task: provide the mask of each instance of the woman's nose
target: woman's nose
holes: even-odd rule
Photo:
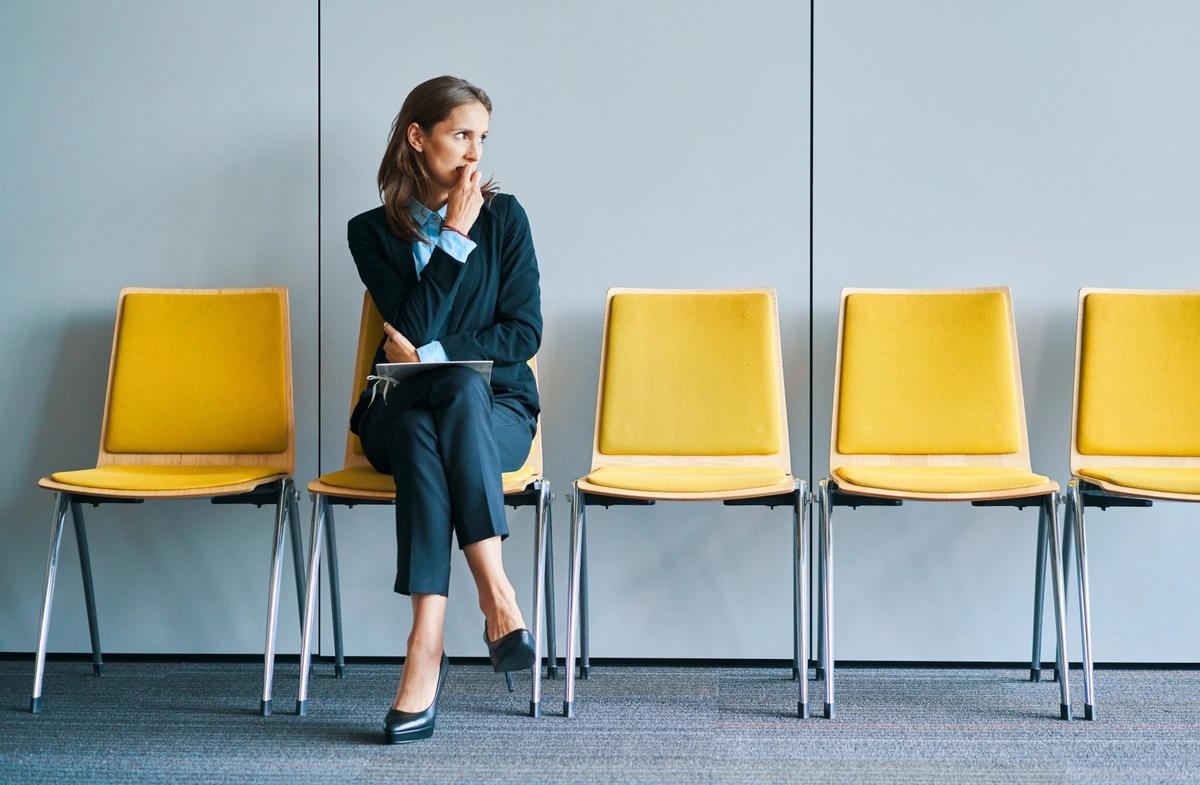
[[[481,159],[483,150],[482,143],[477,141],[471,143],[467,155],[468,160],[473,162]]]

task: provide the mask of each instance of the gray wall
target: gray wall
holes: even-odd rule
[[[841,286],[1013,286],[1035,468],[1060,479],[1065,473],[1074,292],[1079,285],[1196,287],[1196,232],[1187,187],[1196,182],[1198,10],[1187,4],[1081,3],[817,2],[813,430],[808,432],[808,9],[768,0],[718,12],[679,2],[500,7],[474,2],[462,11],[469,43],[453,47],[406,3],[325,3],[321,13],[321,268],[317,264],[317,10],[283,2],[154,4],[8,3],[0,11],[0,100],[10,121],[0,126],[0,259],[8,286],[0,371],[7,460],[0,481],[0,651],[29,651],[34,641],[50,500],[33,482],[48,471],[89,466],[95,455],[114,308],[120,286],[288,286],[291,293],[300,481],[339,466],[361,289],[344,242],[345,219],[379,203],[372,183],[390,121],[411,85],[437,73],[457,73],[484,85],[496,104],[484,167],[528,208],[543,274],[545,341],[540,357],[547,470],[557,490],[560,627],[564,602],[568,483],[588,469],[604,290],[610,286],[774,286],[779,290],[794,470],[805,478],[825,475],[837,296]],[[788,657],[790,646],[787,513],[662,504],[650,509],[594,511],[591,524],[593,654],[603,657]],[[1031,513],[928,506],[837,514],[838,657],[867,659],[1016,660],[1027,655],[1035,522]],[[88,510],[105,649],[116,652],[252,652],[260,650],[271,527],[268,512],[179,502]],[[1198,543],[1185,507],[1095,515],[1091,533],[1097,658],[1136,661],[1195,661],[1200,636],[1166,610],[1199,587],[1186,555]],[[409,618],[407,602],[390,592],[394,535],[387,510],[358,508],[338,515],[348,653],[400,655]],[[66,537],[50,650],[85,651],[88,645],[72,537]],[[482,655],[473,586],[456,554],[447,640],[452,655]],[[515,511],[505,561],[523,599],[530,593],[530,514]],[[290,589],[281,610],[280,651],[299,648]]]

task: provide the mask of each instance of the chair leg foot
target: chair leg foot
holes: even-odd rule
[[[1053,669],[1052,680],[1050,681],[1057,683],[1059,680],[1059,672],[1057,668]]]
[[[533,718],[540,718],[541,714],[541,709],[540,704],[535,702],[531,700],[529,703],[529,716]]]
[[[1067,704],[1060,704],[1060,719],[1066,721],[1070,721],[1071,717],[1070,706]]]
[[[548,665],[546,672],[546,678],[553,680],[558,678],[558,667],[555,665]]]
[[[296,712],[297,716],[304,717],[307,713],[307,700],[298,700],[296,706]]]
[[[1085,704],[1085,712],[1084,716],[1086,720],[1090,721],[1095,720],[1095,710],[1093,704]]]
[[[35,714],[40,712],[42,704],[42,697],[36,698],[31,698],[30,707],[30,713]]]
[[[824,668],[818,666],[815,670],[814,680],[824,680],[825,676]]]
[[[344,665],[335,665],[335,679],[343,679],[345,676],[345,670]]]
[[[588,680],[590,676],[590,666],[580,666],[580,676],[579,676],[581,680]]]
[[[824,703],[824,715],[825,719],[835,719],[835,705],[831,703]]]
[[[97,678],[102,676],[102,664],[98,663],[94,663],[93,668],[94,674]]]
[[[266,717],[270,716],[272,712],[272,700],[262,700],[260,703],[261,716]]]
[[[563,701],[563,717],[568,718],[574,718],[574,711],[573,702]]]
[[[793,681],[798,681],[800,678],[800,669],[793,666],[792,671],[791,677]]]
[[[1040,669],[1032,668],[1031,667],[1030,672],[1029,680],[1032,682],[1039,682],[1041,677],[1041,673]]]
[[[803,719],[809,719],[809,711],[807,703],[798,702],[798,710],[797,714],[798,718]]]

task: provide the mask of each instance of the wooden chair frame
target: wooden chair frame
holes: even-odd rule
[[[794,478],[791,471],[782,357],[779,336],[777,299],[774,289],[686,289],[611,288],[606,295],[590,473],[606,467],[774,466],[790,479],[774,486],[722,492],[654,492],[597,485],[582,477],[573,483],[570,545],[571,563],[569,571],[566,676],[563,716],[574,717],[575,646],[578,635],[580,679],[590,677],[586,508],[589,502],[605,506],[645,506],[660,501],[720,501],[729,506],[788,506],[793,511],[793,676],[799,683],[797,712],[801,719],[808,716],[807,675],[807,557],[805,536],[810,498],[805,481]],[[780,449],[772,455],[734,456],[605,454],[600,449],[600,429],[608,351],[608,337],[613,298],[625,294],[683,295],[756,293],[768,295],[775,328],[772,332],[778,387],[778,421],[780,429]]]
[[[198,290],[130,287],[121,289],[118,301],[96,467],[129,466],[281,466],[285,472],[233,485],[183,490],[137,491],[70,485],[45,476],[38,481],[39,487],[56,492],[42,603],[31,706],[33,714],[41,709],[48,630],[61,542],[68,508],[73,520],[79,551],[93,656],[93,672],[99,677],[103,664],[90,562],[82,508],[83,504],[141,503],[147,500],[210,498],[217,504],[274,504],[276,508],[275,527],[269,588],[267,628],[264,649],[264,679],[260,710],[264,716],[270,714],[277,616],[284,545],[290,530],[299,610],[303,609],[304,581],[297,498],[292,478],[295,452],[295,432],[288,292],[283,287]],[[286,339],[284,344],[286,448],[280,453],[113,453],[106,450],[116,357],[127,296],[143,294],[184,294],[193,296],[272,293],[280,296],[282,326]]]
[[[830,445],[830,475],[817,483],[816,498],[818,509],[818,655],[818,677],[825,677],[825,717],[835,716],[833,637],[832,541],[831,522],[834,507],[899,506],[906,501],[967,501],[979,507],[1006,506],[1018,507],[1035,506],[1039,511],[1037,594],[1041,594],[1042,569],[1048,547],[1054,567],[1055,610],[1058,630],[1057,665],[1066,662],[1063,578],[1058,569],[1059,546],[1057,524],[1058,484],[1050,480],[1041,485],[1015,489],[969,493],[926,493],[864,487],[840,479],[831,474],[835,469],[848,466],[996,466],[1031,472],[1031,467],[1015,325],[1010,290],[1006,287],[985,287],[981,288],[921,289],[845,288],[840,299]],[[1016,452],[1000,454],[948,454],[926,455],[890,454],[845,454],[838,451],[841,391],[846,305],[849,297],[856,294],[933,295],[973,294],[1002,293],[1007,306],[1012,369],[1017,405],[1019,444]],[[1034,659],[1038,667],[1031,670],[1031,681],[1040,679],[1040,651],[1041,603],[1036,604],[1034,614]],[[1070,720],[1070,693],[1064,669],[1060,684],[1060,718]]]
[[[333,621],[335,678],[342,678],[345,670],[340,603],[340,592],[333,507],[339,505],[350,507],[357,505],[395,505],[395,493],[347,488],[329,484],[319,477],[308,484],[313,509],[307,572],[307,591],[302,618],[301,666],[297,698],[297,715],[306,717],[308,709],[308,692],[321,558],[321,541],[325,540]],[[552,679],[557,675],[554,624],[552,493],[543,472],[541,422],[540,417],[526,462],[535,471],[528,480],[503,487],[505,504],[515,508],[529,506],[535,509],[534,578],[534,627],[535,651],[541,652],[544,635],[547,655],[547,676]],[[382,320],[368,293],[364,291],[354,377],[348,410],[352,413],[373,364],[373,351],[367,351],[383,338]],[[365,455],[355,448],[359,438],[347,430],[342,470],[362,468],[374,471]],[[533,663],[529,714],[539,718],[541,711],[541,656]],[[511,675],[506,673],[506,682],[512,691]],[[528,361],[536,376],[535,358]]]
[[[1095,693],[1090,601],[1084,520],[1085,508],[1134,507],[1149,507],[1157,501],[1200,502],[1200,495],[1153,491],[1127,487],[1079,474],[1083,467],[1190,468],[1200,468],[1200,456],[1121,456],[1097,454],[1083,455],[1078,448],[1078,434],[1083,338],[1086,299],[1090,294],[1145,295],[1187,295],[1200,296],[1200,289],[1169,290],[1165,289],[1121,289],[1084,287],[1078,292],[1070,447],[1069,457],[1071,476],[1067,486],[1063,541],[1063,571],[1065,578],[1069,577],[1071,554],[1074,550],[1077,570],[1085,700],[1085,719],[1095,719]]]

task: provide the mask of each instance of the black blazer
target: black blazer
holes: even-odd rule
[[[478,245],[463,264],[437,246],[418,280],[411,243],[391,233],[383,206],[353,217],[348,224],[348,244],[359,274],[384,319],[418,347],[439,340],[449,360],[493,360],[491,385],[494,397],[518,404],[535,418],[540,409],[536,383],[526,361],[535,355],[541,343],[542,325],[538,266],[526,213],[514,196],[500,193],[484,205],[468,236]],[[350,420],[353,432],[370,394],[365,390]],[[386,362],[382,341],[375,355],[375,363]]]

